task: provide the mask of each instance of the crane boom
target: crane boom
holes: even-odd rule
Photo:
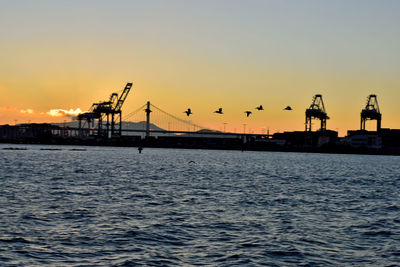
[[[127,83],[127,84],[124,89],[117,102],[114,108],[115,113],[116,112],[119,112],[121,109],[124,103],[126,98],[129,93],[132,86],[132,83]]]

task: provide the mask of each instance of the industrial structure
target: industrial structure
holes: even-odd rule
[[[101,102],[92,104],[92,105],[88,112],[80,113],[77,118],[79,122],[79,128],[80,136],[83,137],[84,133],[89,133],[92,131],[93,135],[104,138],[121,137],[122,133],[122,107],[129,93],[133,83],[127,83],[121,94],[116,93],[112,93],[108,101]],[[97,124],[97,129],[94,128]]]
[[[312,103],[308,109],[306,109],[305,116],[306,116],[305,125],[305,131],[307,132],[311,132],[312,130],[312,119],[319,119],[321,122],[320,131],[325,131],[326,129],[326,120],[329,119],[326,112],[324,104],[322,99],[322,95],[320,94],[316,94],[313,98],[313,99]]]
[[[279,132],[272,134],[256,134],[251,131],[246,133],[244,128],[243,132],[226,132],[224,123],[224,130],[210,129],[174,115],[152,104],[148,101],[134,111],[122,116],[122,107],[132,87],[132,83],[127,83],[124,89],[111,94],[107,101],[93,103],[89,111],[79,114],[76,121],[50,124],[44,123],[35,123],[8,125],[0,125],[0,143],[19,143],[75,145],[109,145],[124,146],[186,148],[219,149],[254,150],[341,153],[360,153],[400,155],[400,129],[389,129],[381,128],[381,115],[376,95],[372,94],[368,96],[366,106],[361,112],[361,124],[360,129],[348,131],[347,136],[338,138],[338,132],[327,129],[326,122],[329,118],[327,114],[321,94],[314,95],[311,105],[305,111],[305,131]],[[366,120],[377,120],[377,131],[366,131]],[[312,131],[312,120],[320,120],[320,128]],[[219,108],[215,113],[222,115],[222,108]],[[291,110],[290,105],[283,110]],[[262,111],[262,105],[256,108]]]
[[[368,120],[376,120],[377,122],[377,131],[381,131],[381,123],[382,115],[380,112],[376,94],[370,94],[367,99],[367,103],[365,107],[361,112],[361,123],[360,130],[365,130],[366,122]]]

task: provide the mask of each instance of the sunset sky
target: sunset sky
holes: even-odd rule
[[[345,0],[341,1],[257,0],[147,1],[54,0],[50,1],[29,1],[1,0],[0,5],[0,124],[9,124],[31,122],[46,122],[70,120],[76,110],[87,110],[92,103],[108,99],[111,93],[121,90],[128,81],[135,84],[123,108],[125,114],[135,110],[149,100],[158,107],[184,119],[183,111],[190,107],[194,113],[191,118],[193,122],[220,130],[226,122],[226,131],[241,130],[244,123],[255,132],[267,127],[272,131],[304,130],[305,112],[315,94],[322,94],[329,117],[327,127],[344,135],[347,129],[359,129],[361,111],[369,94],[377,94],[382,116],[382,128],[400,128],[400,1]],[[219,107],[224,107],[225,114],[221,116],[211,113]],[[262,103],[265,111],[257,112],[254,108]],[[254,114],[246,119],[244,110],[252,110]],[[294,111],[282,111],[286,105],[292,106]],[[373,129],[376,124],[370,123],[368,128]]]

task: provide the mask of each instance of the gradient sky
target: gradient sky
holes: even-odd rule
[[[107,99],[112,92],[121,90],[129,80],[134,82],[134,87],[123,108],[125,114],[135,110],[149,100],[159,107],[184,119],[184,109],[191,106],[193,113],[192,122],[219,129],[226,123],[227,130],[242,129],[245,122],[254,132],[268,127],[271,132],[289,130],[304,130],[304,111],[310,104],[314,94],[322,94],[328,114],[331,118],[327,123],[328,129],[339,130],[342,136],[347,129],[358,129],[360,122],[360,113],[369,94],[377,94],[383,118],[382,128],[400,128],[400,15],[400,1],[370,1],[366,0],[326,1],[249,0],[175,1],[109,1],[69,0],[29,1],[1,0],[0,8],[0,123],[57,121],[70,120],[65,116],[52,117],[48,113],[51,109],[86,110],[95,102]],[[249,118],[245,118],[244,111],[255,107],[260,104],[264,105],[265,111],[256,113]],[[226,114],[221,118],[211,112],[221,106]],[[295,110],[287,113],[281,109],[290,104]],[[368,128],[375,128],[371,121]]]

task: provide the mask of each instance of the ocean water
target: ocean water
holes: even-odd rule
[[[1,144],[0,150],[0,266],[287,266],[400,266],[400,157],[383,156],[195,150],[155,149],[145,148],[141,154],[134,148],[85,147],[53,146],[11,145]],[[6,150],[11,147],[27,150]]]

